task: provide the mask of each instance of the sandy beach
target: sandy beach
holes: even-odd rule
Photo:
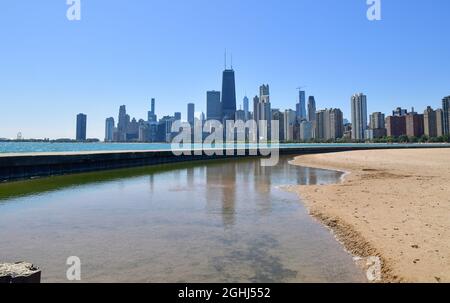
[[[422,150],[388,150],[362,151],[298,156],[292,164],[310,167],[339,170],[347,172],[341,184],[321,186],[298,186],[293,189],[299,194],[313,216],[333,230],[338,238],[352,254],[363,257],[378,256],[382,261],[382,282],[450,282],[450,149],[424,149]]]

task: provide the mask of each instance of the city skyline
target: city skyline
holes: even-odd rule
[[[424,108],[429,105],[440,107],[442,96],[447,96],[450,43],[443,38],[447,36],[446,13],[450,8],[449,1],[425,2],[412,6],[405,0],[383,2],[383,20],[375,22],[367,21],[365,1],[287,1],[282,4],[272,1],[261,7],[257,1],[236,1],[207,3],[203,1],[159,3],[138,2],[133,5],[125,4],[109,5],[108,1],[83,2],[83,16],[81,22],[68,22],[65,16],[65,4],[56,5],[49,3],[5,3],[0,24],[0,30],[6,38],[0,57],[9,59],[2,61],[0,98],[2,106],[0,137],[13,138],[20,132],[27,138],[74,138],[73,117],[81,111],[89,116],[88,137],[104,138],[104,117],[115,113],[120,105],[127,104],[130,115],[145,118],[142,108],[148,108],[149,98],[154,97],[159,101],[160,116],[180,112],[186,117],[186,102],[193,102],[201,106],[198,110],[206,113],[205,90],[221,90],[221,79],[217,72],[223,65],[223,52],[226,47],[233,54],[236,77],[236,99],[239,105],[245,95],[252,99],[261,83],[270,83],[272,103],[281,108],[293,108],[298,100],[296,89],[299,84],[306,86],[307,95],[314,95],[321,108],[341,108],[345,118],[350,119],[349,96],[360,90],[369,96],[368,113],[379,111],[388,113],[396,106]],[[260,15],[269,15],[278,26],[256,22]],[[214,22],[216,17],[233,20],[231,26]],[[149,10],[153,12],[151,22],[147,23]],[[180,21],[175,24],[169,22],[174,18]],[[358,40],[359,48],[351,47]]]

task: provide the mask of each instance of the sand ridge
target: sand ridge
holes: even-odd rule
[[[325,185],[297,186],[296,191],[302,198],[312,215],[333,230],[338,238],[352,254],[364,257],[380,256],[383,266],[383,282],[450,282],[450,149],[420,149],[418,150],[386,150],[360,151],[299,156],[292,163],[296,165],[327,169],[334,169],[348,172],[341,184]]]

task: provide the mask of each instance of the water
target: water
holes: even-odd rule
[[[294,184],[324,184],[338,181],[342,173],[293,166],[288,163],[289,158],[283,157],[277,167],[263,168],[256,159],[176,165],[163,170],[156,168],[145,168],[59,177],[0,185],[0,262],[12,262],[23,260],[37,264],[42,268],[44,282],[66,282],[66,261],[69,256],[78,256],[82,261],[82,282],[363,282],[364,277],[349,255],[325,228],[310,218],[297,196],[284,190],[280,186]]]
[[[50,152],[59,152],[100,151],[124,151],[135,150],[139,151],[152,150],[171,150],[171,144],[155,143],[156,144],[145,143],[61,143],[39,142],[0,142],[0,153],[26,153],[33,152],[37,153]],[[402,144],[389,145],[383,144],[281,144],[280,147],[307,148],[321,146],[319,147],[334,146],[345,146],[349,147],[356,146],[370,146],[375,147],[398,146],[402,146]]]

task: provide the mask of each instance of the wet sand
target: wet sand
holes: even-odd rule
[[[400,150],[362,151],[300,156],[294,160],[293,164],[310,167],[339,170],[347,172],[341,184],[325,185],[296,186],[295,189],[305,202],[311,214],[332,229],[349,251],[358,256],[380,256],[383,265],[382,272],[384,282],[450,282],[450,149],[425,149],[423,150]]]

